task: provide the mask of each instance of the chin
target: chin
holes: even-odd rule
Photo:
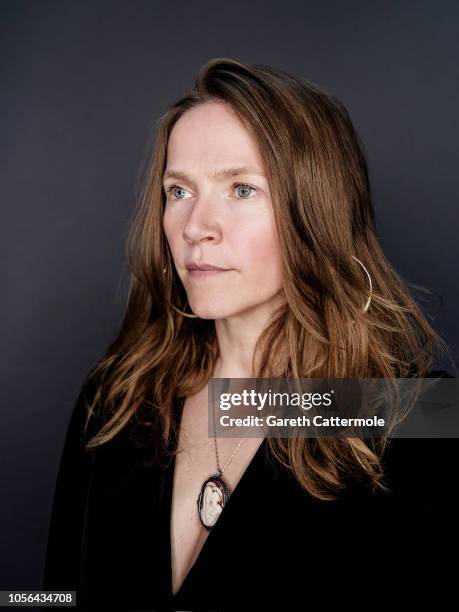
[[[228,309],[227,305],[223,305],[220,307],[216,305],[203,304],[201,305],[192,306],[192,312],[200,318],[205,319],[211,320],[224,319],[230,316],[237,314],[237,311]]]
[[[222,316],[221,311],[214,311],[213,309],[199,308],[197,309],[193,309],[193,314],[197,315],[199,318],[209,320],[213,320],[225,318],[225,316]]]

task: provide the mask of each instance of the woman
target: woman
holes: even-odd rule
[[[422,314],[409,291],[385,258],[377,237],[365,157],[347,111],[337,99],[310,82],[264,66],[251,66],[219,57],[202,67],[193,90],[162,115],[144,188],[128,242],[132,279],[127,310],[119,335],[85,381],[71,418],[57,482],[46,559],[45,589],[77,589],[77,605],[92,609],[109,607],[126,610],[179,609],[262,609],[278,599],[286,610],[309,600],[313,591],[328,601],[344,602],[350,589],[385,589],[382,573],[390,561],[391,586],[399,581],[397,573],[420,561],[419,571],[436,545],[430,522],[448,512],[440,487],[449,485],[447,467],[456,465],[454,440],[378,440],[319,438],[213,438],[208,435],[207,383],[212,378],[336,378],[449,376],[446,372],[430,370],[436,350],[449,351]],[[423,521],[422,552],[416,528]]]

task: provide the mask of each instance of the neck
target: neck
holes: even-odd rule
[[[261,305],[253,309],[222,319],[215,320],[215,327],[219,349],[219,356],[213,374],[213,378],[255,378],[252,362],[256,343],[261,334],[271,321],[275,310],[279,305],[279,300],[271,301]]]

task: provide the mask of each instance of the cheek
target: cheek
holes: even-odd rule
[[[274,284],[278,285],[281,277],[281,254],[275,225],[273,220],[269,219],[265,221],[252,226],[249,223],[241,227],[237,235],[238,241],[236,246],[241,264],[241,268],[255,281],[266,283],[269,279]]]
[[[171,215],[165,212],[163,218],[163,230],[169,245],[171,252],[174,253],[175,249],[175,245],[177,242],[180,231],[180,229],[176,219]]]
[[[171,217],[170,216],[167,212],[167,208],[163,215],[163,220],[162,224],[163,226],[163,230],[167,238],[169,239],[172,229]]]

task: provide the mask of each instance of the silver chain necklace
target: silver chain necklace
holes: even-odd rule
[[[197,501],[198,513],[202,524],[209,532],[217,521],[221,513],[231,494],[231,491],[229,486],[221,476],[226,469],[246,437],[247,433],[237,445],[223,468],[220,468],[220,464],[216,439],[215,412],[212,406],[213,414],[213,421],[214,441],[216,456],[218,473],[211,476],[203,482]]]

